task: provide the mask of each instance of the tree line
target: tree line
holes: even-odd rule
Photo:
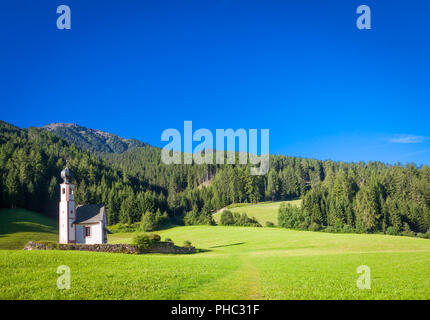
[[[279,209],[278,224],[283,227],[316,230],[325,229],[329,231],[374,233],[381,232],[389,234],[417,235],[423,237],[430,236],[430,166],[425,166],[418,168],[412,164],[404,165],[387,165],[377,162],[371,162],[367,164],[362,163],[354,164],[334,163],[327,168],[326,179],[312,187],[303,197],[302,208],[297,208],[285,205]]]
[[[69,159],[69,165],[76,175],[76,204],[105,203],[109,224],[131,224],[149,219],[149,225],[174,224],[214,224],[212,213],[231,204],[240,203],[252,203],[303,198],[303,205],[299,212],[291,211],[284,226],[316,230],[324,229],[349,230],[360,232],[376,232],[399,233],[405,232],[426,233],[430,226],[430,170],[428,166],[418,168],[413,165],[389,165],[378,162],[360,163],[346,163],[277,155],[270,155],[270,170],[266,176],[251,176],[249,165],[166,165],[161,162],[161,149],[149,146],[131,149],[121,154],[99,154],[80,149],[51,133],[37,128],[22,129],[0,121],[0,208],[22,207],[56,217],[58,213],[60,174],[65,165],[65,159]]]
[[[160,187],[151,185],[143,179],[126,173],[119,168],[114,167],[99,157],[69,144],[51,133],[37,128],[21,129],[4,122],[0,122],[0,208],[7,208],[20,207],[39,212],[52,217],[58,217],[58,203],[60,199],[59,183],[61,183],[60,172],[64,168],[66,158],[75,174],[74,182],[76,186],[75,200],[77,204],[105,203],[109,225],[119,222],[128,223],[140,221],[143,212],[159,210],[163,212],[167,211],[167,196]]]
[[[166,190],[168,206],[173,220],[177,222],[181,221],[186,224],[212,224],[211,213],[232,203],[255,203],[268,200],[286,200],[298,198],[306,193],[312,186],[324,179],[324,162],[318,160],[274,155],[270,157],[270,170],[266,176],[254,176],[250,174],[250,166],[246,165],[214,164],[166,165],[161,162],[161,149],[149,147],[137,148],[121,154],[103,154],[102,157],[130,174]]]

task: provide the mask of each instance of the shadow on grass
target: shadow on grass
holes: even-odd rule
[[[38,213],[29,211],[24,209],[0,209],[0,235],[4,235],[22,232],[47,233],[57,233],[58,227],[56,221],[48,217]]]
[[[14,222],[9,222],[7,226],[3,227],[4,228],[0,227],[0,235],[5,235],[20,232],[24,232],[45,233],[51,233],[55,234],[57,232],[56,231],[53,227],[39,224],[38,223],[26,222],[16,221]]]
[[[211,248],[217,248],[226,247],[240,245],[245,244],[245,242],[241,242],[239,243],[235,243],[223,245],[214,246],[208,247]]]
[[[173,224],[170,224],[162,226],[156,230],[152,231],[155,232],[165,230],[167,230],[180,226],[180,225]]]
[[[213,250],[205,249],[200,249],[196,248],[196,253],[194,254],[201,253],[211,252]]]

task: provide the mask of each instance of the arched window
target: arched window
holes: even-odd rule
[[[65,194],[65,188],[62,188],[62,194]]]

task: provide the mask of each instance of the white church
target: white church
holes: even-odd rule
[[[75,187],[71,182],[71,178],[73,177],[73,172],[67,166],[61,171],[61,175],[63,182],[60,186],[61,199],[59,205],[59,243],[65,244],[69,243],[98,244],[107,243],[107,234],[111,232],[106,227],[107,224],[105,206],[96,204],[82,205],[75,207],[74,195]]]

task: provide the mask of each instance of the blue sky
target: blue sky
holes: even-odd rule
[[[430,71],[430,3],[426,1],[326,0],[267,0],[83,1],[2,1],[0,13],[0,93],[1,119],[21,127],[40,126],[53,122],[69,122],[114,133],[127,138],[136,138],[160,147],[166,144],[159,139],[163,130],[169,128],[183,130],[183,121],[192,120],[194,128],[221,128],[270,129],[270,153],[347,161],[414,162],[418,164],[430,164]],[[363,3],[372,9],[372,30],[356,29],[356,8]],[[57,5],[68,4],[72,12],[72,30],[56,29]]]

